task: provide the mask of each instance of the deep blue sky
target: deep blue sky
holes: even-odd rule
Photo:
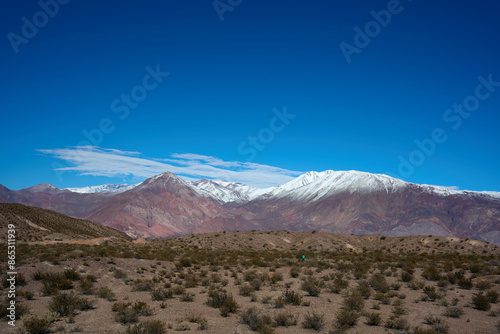
[[[59,6],[59,12],[22,44],[12,47],[12,33],[22,37],[23,20],[44,19],[39,2],[6,0],[0,3],[0,114],[0,184],[16,190],[46,181],[61,188],[108,183],[137,182],[162,170],[163,164],[149,169],[147,161],[183,167],[196,165],[196,173],[180,173],[195,178],[206,176],[250,180],[256,175],[239,178],[238,173],[261,173],[271,178],[277,172],[276,183],[309,170],[357,170],[386,174],[412,182],[457,187],[461,189],[500,191],[500,87],[480,88],[484,98],[467,119],[445,112],[455,104],[473,103],[479,76],[500,83],[500,0],[456,1],[402,0],[390,22],[347,62],[339,45],[343,42],[354,45],[355,27],[362,29],[374,19],[370,12],[388,9],[388,1],[343,0],[339,1],[283,1],[243,0],[220,20],[212,1],[73,1]],[[142,84],[148,68],[170,73],[126,116],[112,111],[112,102]],[[80,154],[78,160],[69,158],[86,139],[82,131],[95,129],[103,119],[111,120],[113,129],[94,144],[101,148],[85,149],[93,155]],[[447,140],[435,142],[435,149],[428,155],[417,154],[415,141],[429,139],[436,128],[443,130]],[[273,140],[269,140],[252,156],[248,136],[270,136],[270,123],[274,124]],[[273,108],[282,112],[285,106],[288,113],[296,116],[283,127],[274,118]],[[401,174],[400,157],[409,160],[411,153],[414,159],[425,157],[424,161]],[[54,168],[66,166],[76,170],[55,173]],[[219,175],[221,167],[231,170],[233,174]],[[122,169],[112,166],[116,156]],[[207,156],[198,159],[191,154]]]

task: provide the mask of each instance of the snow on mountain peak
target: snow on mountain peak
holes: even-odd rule
[[[220,180],[210,180],[205,179],[191,182],[192,187],[199,193],[204,196],[214,198],[224,203],[233,202],[245,202],[251,200],[260,189],[239,183]]]
[[[72,192],[79,193],[104,193],[111,192],[113,193],[124,192],[131,189],[135,188],[138,184],[133,185],[123,184],[107,184],[103,185],[95,186],[91,186],[72,188],[65,188],[65,190],[68,190]]]

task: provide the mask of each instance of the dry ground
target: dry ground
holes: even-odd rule
[[[148,320],[161,320],[168,334],[189,328],[189,332],[212,333],[256,333],[250,329],[254,323],[260,333],[316,333],[313,329],[302,328],[307,315],[317,315],[324,322],[318,333],[341,333],[339,320],[355,319],[353,324],[344,333],[499,333],[500,306],[497,302],[500,291],[500,261],[498,247],[471,240],[424,236],[415,237],[341,236],[323,233],[254,232],[236,233],[222,233],[191,236],[165,241],[144,241],[137,243],[73,244],[19,245],[20,263],[18,270],[26,280],[26,284],[18,287],[18,301],[29,308],[29,313],[41,316],[49,312],[57,296],[73,292],[77,298],[85,298],[94,303],[90,310],[74,310],[74,316],[57,316],[49,328],[51,333],[126,333],[129,327]],[[234,310],[225,303],[227,314],[221,316],[221,309],[207,305],[208,299],[233,295],[238,308]],[[135,323],[132,307],[143,301],[150,309],[138,316]],[[280,314],[290,314],[291,326],[277,326],[276,316]],[[286,304],[281,297],[293,291],[298,297],[298,305]],[[242,316],[253,306],[260,312],[255,318],[247,317],[247,323],[243,323]],[[119,303],[130,303],[119,320],[119,313],[112,310]],[[374,324],[368,325],[368,316],[378,312],[380,321]],[[2,320],[0,333],[16,333]],[[113,296],[105,296],[104,291],[101,287],[110,289]],[[445,316],[445,312],[454,312],[457,317]],[[16,325],[23,328],[21,319]],[[46,273],[56,274],[47,278]]]

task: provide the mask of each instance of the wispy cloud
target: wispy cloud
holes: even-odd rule
[[[175,153],[166,158],[151,158],[143,157],[141,153],[124,151],[113,149],[106,149],[93,146],[77,146],[58,149],[40,149],[36,151],[66,162],[68,166],[57,168],[61,171],[74,171],[82,175],[115,177],[132,176],[139,178],[147,178],[168,171],[178,175],[188,180],[208,178],[213,179],[222,179],[234,182],[239,182],[257,187],[263,188],[285,183],[303,173],[298,171],[293,171],[277,167],[248,162],[230,161],[225,161],[216,157],[202,155],[190,153]]]

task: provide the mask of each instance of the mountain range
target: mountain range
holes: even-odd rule
[[[282,185],[265,189],[260,189],[239,183],[215,180],[186,181],[169,172],[158,175],[136,185],[107,185],[94,187],[59,189],[49,184],[41,184],[25,189],[14,191],[0,185],[0,202],[21,204],[53,210],[77,218],[91,220],[124,232],[132,237],[159,238],[179,236],[194,233],[223,231],[278,230],[301,231],[320,231],[347,234],[378,234],[392,236],[415,235],[435,235],[477,239],[500,245],[500,192],[481,192],[453,190],[449,188],[409,183],[386,175],[352,171],[327,171],[321,172],[308,172]]]

